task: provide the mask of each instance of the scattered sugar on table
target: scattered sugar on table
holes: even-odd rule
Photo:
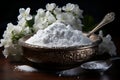
[[[37,72],[37,69],[34,68],[30,66],[26,65],[18,65],[20,66],[15,66],[15,70],[27,72]]]

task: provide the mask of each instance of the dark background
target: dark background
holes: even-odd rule
[[[84,10],[83,16],[84,15],[88,14],[92,16],[93,16],[97,24],[98,23],[101,21],[105,14],[107,14],[107,13],[112,11],[116,13],[116,17],[114,21],[113,22],[108,24],[104,27],[101,29],[106,31],[106,33],[108,33],[112,35],[112,37],[119,37],[120,33],[119,26],[120,28],[119,22],[120,24],[120,8],[119,6],[120,4],[118,0],[4,0],[0,2],[0,37],[2,37],[2,35],[6,27],[7,23],[12,22],[13,24],[17,22],[17,17],[19,14],[19,8],[25,8],[30,7],[31,9],[31,14],[36,14],[36,10],[38,10],[40,8],[45,8],[45,5],[48,3],[55,3],[61,7],[62,6],[68,3],[72,3],[77,4],[79,5],[80,9]]]

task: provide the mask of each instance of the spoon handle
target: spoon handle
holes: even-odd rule
[[[120,60],[120,57],[114,57],[109,59],[111,61],[117,60]]]
[[[88,37],[99,29],[105,25],[111,22],[115,19],[115,13],[113,12],[109,12],[111,13],[106,14],[102,21],[92,30],[88,33],[87,37]]]

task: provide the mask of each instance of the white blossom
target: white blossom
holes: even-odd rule
[[[75,13],[78,17],[83,18],[83,14],[82,16],[83,10],[80,9],[78,5],[75,5],[75,8],[73,9],[73,13]]]
[[[5,46],[3,47],[6,48],[10,46],[11,44],[12,46],[12,42],[11,38],[3,38],[5,39],[1,39],[1,46]]]
[[[39,8],[41,9],[38,9],[36,16],[35,14],[35,19],[33,27],[35,30],[35,32],[40,29],[44,29],[51,24],[57,21],[64,22],[65,24],[69,24],[69,25],[73,26],[74,29],[77,29],[82,30],[82,26],[83,26],[81,21],[80,19],[82,16],[82,10],[80,10],[78,5],[73,4],[69,3],[65,6],[64,5],[63,10],[57,6],[56,5],[55,3],[51,3],[50,5],[49,2],[46,6],[46,10]]]
[[[58,20],[64,22],[68,24],[73,23],[73,20],[76,18],[70,13],[60,13],[62,14],[58,14],[56,17]]]
[[[29,27],[27,30],[27,27],[25,28],[18,25],[13,25],[12,23],[8,23],[7,26],[6,30],[5,30],[3,35],[3,39],[1,39],[1,45],[5,47],[8,47],[13,44],[13,40],[12,39],[14,35],[18,35],[18,36],[22,33],[20,32],[25,32],[22,34],[26,34],[30,32],[30,31]]]
[[[7,26],[6,30],[4,31],[3,38],[6,39],[11,39],[12,34],[11,34],[14,29],[14,25],[12,23],[8,23]]]
[[[45,14],[46,13],[42,11],[44,10],[40,9],[37,11],[37,13],[35,17],[34,24],[42,23],[40,22],[43,21],[44,21]]]
[[[47,19],[45,17],[46,13],[45,10],[40,8],[40,9],[37,10],[37,15],[36,13],[34,23],[33,27],[35,31],[35,32],[40,29],[44,29],[46,26],[43,25],[48,23],[46,23],[47,21]]]
[[[14,26],[13,28],[13,32],[14,34],[18,34],[23,30],[21,26]]]
[[[23,34],[27,34],[31,33],[31,31],[29,27],[25,27],[23,31]]]
[[[25,18],[27,20],[31,20],[32,18],[33,17],[29,14],[30,12],[30,8],[28,8],[25,10],[24,8],[20,8],[19,11],[20,15],[18,16],[18,20],[22,20],[20,19]]]
[[[10,47],[8,46],[12,45],[12,34],[13,30],[14,32],[18,32],[20,30],[16,28],[15,27],[12,23],[8,23],[7,26],[6,30],[5,30],[3,35],[3,39],[1,39],[1,45],[3,45],[5,47]],[[14,30],[15,30],[16,31],[14,31]]]
[[[76,18],[72,13],[66,12],[67,13],[62,13],[57,15],[56,17],[58,20],[67,24],[70,24],[74,29],[78,29],[81,30],[82,28],[81,20],[80,19],[76,19]],[[79,24],[80,24],[80,25],[79,26]]]
[[[44,17],[40,17],[34,20],[36,20],[36,21],[33,26],[33,27],[35,31],[36,33],[37,31],[37,30],[46,28],[48,25],[47,19]]]
[[[13,29],[14,25],[11,23],[9,23],[7,24],[6,33],[11,33],[12,32],[14,28]]]
[[[45,10],[41,8],[37,10],[37,13],[35,17],[37,18],[42,17],[46,16],[45,15]]]
[[[73,12],[73,13],[81,18],[83,18],[83,14],[82,16],[83,10],[81,10],[77,4],[73,4],[69,3],[68,4],[67,3],[65,7],[64,5],[62,9],[65,11],[72,12]]]
[[[41,23],[37,23],[33,25],[35,31],[36,33],[39,29],[43,29],[42,30],[46,28],[48,25],[48,21],[47,23],[46,19]]]
[[[74,9],[75,5],[70,3],[68,3],[68,5],[67,3],[65,7],[64,5],[62,9],[66,11],[72,11]]]
[[[79,19],[75,19],[75,20],[72,25],[73,27],[74,25],[74,28],[82,31],[82,29],[83,25],[81,20]]]
[[[33,26],[35,30],[36,31],[40,29],[44,29],[49,25],[55,22],[56,20],[55,16],[49,11],[45,12],[41,9],[38,10],[40,11],[38,11],[36,16],[35,17],[35,22]],[[43,13],[45,14],[40,14]]]
[[[106,37],[103,36],[103,32],[101,30],[99,33],[99,37],[100,35],[102,39],[103,40],[101,44],[99,46],[99,53],[101,54],[105,53],[105,52],[110,54],[112,56],[116,55],[116,48],[114,42],[113,43],[112,38],[110,34],[106,35]]]
[[[51,24],[55,22],[56,20],[56,19],[52,13],[48,11],[46,12],[46,16],[45,16],[48,22],[48,24]]]
[[[49,11],[53,11],[54,8],[55,10],[56,4],[55,3],[51,3],[50,5],[49,2],[46,6],[46,9]]]
[[[55,15],[60,14],[62,13],[62,9],[57,6],[53,11],[53,12]]]
[[[22,19],[18,21],[18,25],[22,27],[25,27],[26,26],[26,22],[27,22],[23,17]]]

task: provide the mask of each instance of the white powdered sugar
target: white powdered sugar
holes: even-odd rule
[[[54,47],[65,47],[74,46],[87,45],[92,43],[92,42],[89,38],[84,35],[83,34],[80,30],[75,30],[71,27],[73,26],[67,25],[63,24],[65,23],[56,22],[52,24],[43,30],[37,30],[39,31],[27,40],[26,39],[26,43],[34,45],[36,45],[44,47],[51,47],[49,48]]]
[[[21,65],[19,66],[15,66],[15,70],[28,72],[36,72],[38,70],[30,66],[26,65]]]

